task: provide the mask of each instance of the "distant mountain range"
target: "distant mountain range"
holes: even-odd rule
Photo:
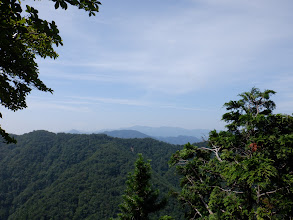
[[[106,131],[84,132],[76,130],[72,130],[66,133],[78,134],[93,133],[102,133],[112,137],[123,138],[151,138],[162,141],[167,143],[179,145],[183,145],[187,143],[193,143],[200,142],[207,138],[210,130],[204,129],[193,129],[191,130],[182,128],[174,127],[158,127],[136,126],[131,127],[123,129]]]
[[[112,131],[106,131],[102,133],[112,137],[123,138],[151,138],[151,137],[145,134],[138,131],[132,130],[116,130]]]
[[[205,129],[186,129],[178,127],[169,127],[165,126],[159,127],[137,126],[133,126],[133,127],[126,128],[129,130],[135,130],[143,133],[150,136],[159,137],[176,137],[181,135],[184,136],[191,136],[196,137],[200,139],[203,137],[207,137],[210,131],[211,130]]]

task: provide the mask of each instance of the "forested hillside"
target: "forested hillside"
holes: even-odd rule
[[[176,150],[181,149],[180,145],[171,145],[151,139],[122,139],[109,137],[101,134],[84,135],[60,133],[56,134],[45,131],[35,131],[21,136],[15,136],[17,143],[8,145],[0,143],[0,219],[107,219],[116,215],[121,198],[125,188],[125,182],[127,175],[133,168],[138,153],[142,153],[146,159],[151,159],[153,182],[155,186],[160,189],[160,195],[166,195],[172,189],[174,190],[179,178],[175,176],[174,169],[169,170],[168,161]],[[182,219],[180,208],[172,198],[166,208],[156,215],[170,214],[177,219]]]

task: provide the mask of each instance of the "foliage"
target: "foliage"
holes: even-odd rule
[[[154,190],[150,182],[151,178],[151,166],[149,161],[145,163],[141,153],[135,163],[135,168],[134,172],[129,174],[128,179],[126,183],[127,187],[123,196],[123,202],[119,205],[120,211],[118,215],[118,219],[125,220],[148,220],[150,213],[156,212],[163,208],[166,204],[166,200],[164,199],[158,202],[159,192],[158,190]]]
[[[37,55],[43,58],[49,57],[55,59],[59,56],[54,49],[54,45],[58,46],[63,44],[57,27],[54,21],[50,22],[40,19],[38,15],[38,10],[28,5],[24,9],[20,1],[14,0],[0,0],[0,84],[0,101],[1,105],[13,111],[16,111],[27,107],[26,102],[26,96],[30,93],[33,88],[46,92],[54,92],[49,88],[40,80],[38,66],[35,60]],[[98,12],[100,2],[96,0],[53,0],[56,10],[59,6],[66,10],[69,4],[89,12],[90,16]],[[0,134],[7,143],[16,142],[0,126]],[[2,115],[0,112],[0,119]]]
[[[114,138],[99,134],[85,135],[59,133],[55,134],[45,131],[36,131],[15,137],[17,144],[5,144],[0,142],[0,219],[28,219],[32,220],[41,219],[108,219],[118,213],[118,206],[122,201],[122,196],[125,186],[127,175],[132,169],[139,152],[151,159],[153,182],[155,188],[160,190],[161,195],[166,195],[170,189],[177,190],[175,170],[168,167],[168,161],[172,154],[182,147],[176,146],[150,139],[124,139]],[[151,215],[151,219],[157,219],[163,215],[172,215],[177,220],[183,219],[183,214],[180,210],[175,199],[170,198],[168,205],[162,210]]]
[[[230,101],[224,105],[228,111],[223,116],[223,120],[228,123],[226,131],[211,131],[209,138],[209,147],[198,147],[187,144],[182,151],[178,151],[172,156],[171,163],[176,166],[182,176],[181,185],[182,189],[178,197],[180,201],[190,209],[187,215],[190,219],[292,219],[293,213],[293,116],[271,113],[276,105],[269,97],[276,92],[267,89],[263,92],[254,87],[250,92],[240,94],[241,99],[237,101]]]
[[[166,215],[159,218],[161,219],[158,220],[175,220],[173,217]]]

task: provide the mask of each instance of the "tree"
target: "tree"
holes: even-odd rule
[[[167,204],[165,199],[158,201],[159,194],[159,190],[154,190],[150,182],[151,176],[151,167],[149,161],[145,163],[141,153],[136,161],[135,166],[134,172],[129,174],[128,179],[126,182],[127,188],[123,197],[123,202],[119,205],[120,211],[118,215],[118,219],[125,220],[149,220],[149,214],[157,211],[163,208]],[[168,217],[166,215],[165,219]]]
[[[226,131],[211,131],[209,137],[209,147],[198,147],[187,144],[182,151],[178,151],[172,156],[171,164],[175,165],[182,176],[181,183],[182,191],[178,195],[179,200],[189,208],[188,218],[194,219],[292,219],[293,213],[293,116],[281,114],[272,114],[276,104],[269,97],[276,92],[267,89],[263,92],[256,88],[252,88],[250,92],[240,94],[241,99],[237,101],[230,101],[224,105],[228,111],[221,119],[228,123]]]
[[[25,15],[20,1],[14,0],[0,0],[0,88],[0,102],[2,106],[13,111],[16,111],[27,107],[26,102],[26,97],[31,91],[33,87],[41,91],[53,93],[52,89],[47,87],[39,78],[38,66],[35,60],[37,55],[43,58],[49,57],[55,59],[59,56],[54,49],[54,45],[56,46],[63,45],[58,29],[54,21],[50,22],[43,20],[38,17],[38,11],[34,8],[26,4]],[[66,10],[69,4],[89,12],[89,17],[99,11],[99,6],[100,2],[96,0],[53,0],[56,9],[60,7]],[[0,135],[8,142],[15,142],[15,140],[8,135],[0,126]],[[1,112],[0,117],[2,118]]]

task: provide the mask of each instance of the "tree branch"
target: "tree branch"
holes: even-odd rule
[[[210,209],[209,207],[204,200],[203,196],[197,191],[197,193],[202,202],[207,210],[211,215],[214,214]],[[192,185],[195,185],[193,181],[189,178],[188,177],[187,175],[186,177]]]
[[[199,216],[202,217],[202,215],[198,210],[190,201],[183,198],[185,201],[189,203],[192,208],[196,211],[196,213],[194,216],[195,218],[196,214],[201,215]]]
[[[223,191],[227,192],[231,192],[239,194],[243,194],[245,192],[239,191],[234,191],[230,189],[224,189],[218,186],[211,186],[209,187],[218,188]]]
[[[263,193],[258,195],[259,199],[261,196],[272,194],[276,192],[285,188],[285,187],[282,187],[278,189],[272,191],[266,192]],[[286,187],[286,188],[287,188],[288,187]]]
[[[218,147],[212,144],[213,148],[214,149],[202,147],[199,149],[208,150],[214,152],[217,158],[220,162],[223,162],[219,155],[219,151],[221,148],[222,147]]]

